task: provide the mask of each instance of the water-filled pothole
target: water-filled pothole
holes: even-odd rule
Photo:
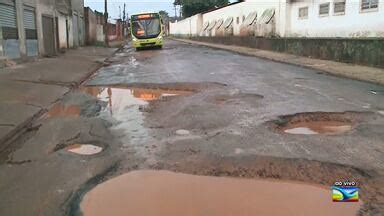
[[[302,134],[306,135],[323,134],[333,135],[340,134],[347,132],[353,129],[356,124],[356,121],[351,113],[331,113],[318,112],[314,113],[301,113],[287,116],[283,116],[273,122],[273,126],[279,130],[286,133],[293,134]]]
[[[84,215],[116,215],[178,216],[183,215],[205,215],[216,216],[239,215],[245,216],[250,215],[355,215],[362,203],[332,203],[329,188],[298,183],[267,180],[240,179],[223,177],[198,176],[162,171],[134,171],[109,180],[97,186],[85,195],[80,205]]]
[[[95,145],[89,144],[73,144],[67,147],[66,146],[66,150],[70,152],[82,155],[93,155],[99,153],[103,150],[103,148]]]

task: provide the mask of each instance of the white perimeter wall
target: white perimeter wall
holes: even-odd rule
[[[221,19],[225,20],[229,17],[233,17],[234,20],[233,25],[234,31],[234,35],[238,35],[240,32],[240,27],[243,21],[243,16],[247,17],[248,14],[257,10],[258,16],[261,16],[264,10],[271,8],[275,8],[276,24],[276,31],[279,35],[283,36],[285,34],[286,0],[248,0],[248,1],[232,5],[210,12],[196,15],[174,23],[170,23],[170,34],[177,35],[190,35],[194,36],[200,34],[202,29],[203,23]],[[237,23],[237,17],[239,17],[239,23]],[[280,17],[284,17],[281,20]]]
[[[182,35],[195,36],[199,35],[200,32],[203,24],[202,15],[200,14],[198,14],[180,21],[174,23],[170,23],[170,34],[173,35]]]
[[[361,0],[346,0],[346,7],[344,15],[337,15],[333,14],[333,0],[249,0],[248,1],[221,8],[221,9],[206,13],[200,14],[194,16],[175,23],[170,23],[170,34],[175,35],[187,35],[195,36],[200,34],[203,23],[213,21],[211,20],[225,19],[231,16],[234,17],[234,35],[239,35],[241,25],[243,16],[247,16],[250,12],[257,11],[259,17],[265,9],[275,8],[276,33],[282,37],[286,36],[301,37],[384,37],[384,0],[379,0],[379,7],[377,11],[365,12],[360,11],[360,6]],[[330,1],[330,11],[329,16],[319,16],[319,5]],[[298,19],[299,8],[308,6],[308,19]],[[239,25],[236,22],[238,16],[240,20]]]
[[[281,15],[280,9],[284,11],[285,1],[273,0],[267,1],[269,0],[251,0],[244,2],[225,7],[221,9],[206,13],[203,14],[203,24],[207,21],[210,22],[214,20],[224,19],[224,21],[229,17],[233,17],[234,19],[233,25],[234,35],[239,35],[240,31],[240,27],[243,21],[243,16],[247,17],[249,13],[257,11],[257,16],[260,17],[264,10],[271,8],[275,8],[276,24],[276,32],[280,35],[284,35],[284,29],[280,27],[284,24],[280,20],[284,21],[286,19],[278,19]],[[239,17],[239,23],[237,23],[237,17]]]
[[[344,15],[333,15],[333,0],[323,0],[309,1],[304,0],[291,3],[290,20],[290,25],[288,28],[289,36],[314,37],[384,37],[384,0],[379,0],[379,9],[375,11],[365,12],[360,11],[360,0],[346,0],[346,7]],[[329,16],[325,16],[323,17],[319,16],[319,4],[328,2],[331,2]],[[298,19],[299,8],[308,6],[308,19]]]

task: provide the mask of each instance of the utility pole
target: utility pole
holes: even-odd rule
[[[105,11],[104,16],[105,22],[104,26],[105,34],[105,46],[108,47],[109,47],[108,32],[108,16],[107,3],[108,5],[107,0],[105,0]]]

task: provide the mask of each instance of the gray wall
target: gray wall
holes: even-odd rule
[[[337,61],[347,63],[357,64],[377,67],[384,68],[384,39],[382,38],[363,39],[313,38],[273,38],[247,37],[232,36],[228,37],[191,37],[192,40],[222,44],[242,46],[287,53],[314,58]]]

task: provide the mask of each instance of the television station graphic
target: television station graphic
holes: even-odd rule
[[[357,183],[356,182],[352,182],[346,181],[344,182],[335,182],[335,183],[332,187],[332,198],[333,202],[358,202],[359,200],[359,187],[357,187]]]

